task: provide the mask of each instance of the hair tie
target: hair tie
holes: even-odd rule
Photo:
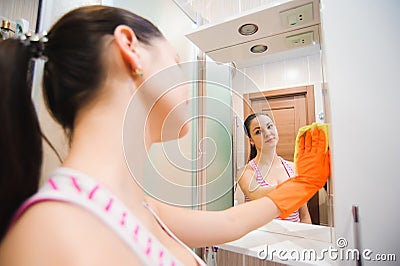
[[[47,32],[43,32],[41,33],[37,33],[32,35],[28,34],[24,35],[25,34],[19,34],[18,38],[22,44],[29,48],[29,49],[31,53],[31,57],[35,59],[39,59],[37,58],[43,59],[47,61],[47,57],[45,53],[45,47],[48,40],[47,36]]]

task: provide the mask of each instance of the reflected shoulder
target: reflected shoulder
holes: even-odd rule
[[[244,178],[251,177],[253,176],[254,172],[253,168],[248,164],[247,163],[244,167],[240,168],[237,172],[237,179],[240,184],[240,180]]]

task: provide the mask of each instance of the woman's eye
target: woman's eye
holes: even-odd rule
[[[261,132],[262,131],[259,130],[255,131],[255,134],[260,134]]]

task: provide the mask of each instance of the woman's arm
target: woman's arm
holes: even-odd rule
[[[221,211],[200,211],[180,208],[171,206],[151,198],[148,199],[149,204],[151,205],[163,221],[177,237],[191,248],[208,246],[218,244],[229,242],[238,239],[251,231],[256,229],[266,224],[279,215],[280,211],[272,201],[268,197],[263,197],[259,199],[249,202]]]
[[[307,203],[306,203],[300,207],[299,210],[300,220],[302,223],[306,223],[310,224],[312,223],[308,208]]]

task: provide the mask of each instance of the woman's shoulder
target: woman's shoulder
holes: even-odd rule
[[[238,180],[240,180],[241,177],[248,177],[248,176],[252,177],[254,174],[254,170],[250,163],[250,162],[248,163],[237,171]]]
[[[105,263],[110,256],[116,258],[120,255],[123,256],[123,252],[126,247],[112,231],[107,228],[99,219],[84,209],[74,205],[58,201],[49,201],[35,204],[26,211],[15,223],[10,229],[3,241],[0,247],[0,265],[52,265],[56,261],[62,261],[61,265],[82,265],[86,264],[95,265],[107,265]],[[132,261],[136,259],[132,252],[126,252]],[[115,248],[120,247],[122,252]],[[22,257],[16,254],[24,254]]]

